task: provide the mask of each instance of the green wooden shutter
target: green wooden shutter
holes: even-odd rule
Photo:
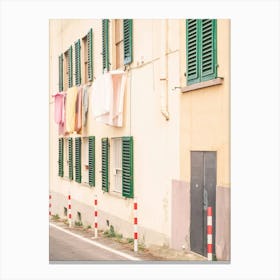
[[[65,176],[64,175],[64,170],[63,166],[64,160],[64,140],[63,138],[59,138],[59,144],[58,161],[58,175],[61,177]]]
[[[80,85],[81,83],[81,52],[80,39],[75,42],[75,85]]]
[[[70,89],[73,85],[73,70],[72,55],[72,46],[70,46],[70,48],[68,50],[68,86]]]
[[[132,23],[132,19],[124,19],[123,22],[123,29],[124,47],[124,65],[127,65],[131,63],[133,58],[133,33],[132,31],[133,27]]]
[[[199,82],[199,29],[199,21],[194,19],[187,19],[186,22],[186,38],[187,60],[187,83],[188,85]]]
[[[122,190],[122,194],[124,197],[133,198],[134,194],[133,165],[133,138],[131,137],[123,137],[122,140],[122,183],[123,185]]]
[[[95,137],[93,136],[89,136],[88,149],[89,157],[89,164],[88,162],[89,168],[89,185],[91,186],[95,186]]]
[[[104,72],[105,68],[108,72],[109,70],[109,20],[107,19],[103,19],[102,22],[102,54],[103,72]]]
[[[109,190],[109,181],[108,177],[109,161],[109,142],[108,138],[103,138],[101,139],[102,143],[102,190],[108,192]]]
[[[75,137],[75,180],[76,182],[81,183],[81,137],[77,137],[76,139]]]
[[[73,140],[72,138],[68,138],[68,150],[69,164],[68,162],[69,168],[69,179],[72,180],[73,180]]]
[[[216,78],[216,20],[207,19],[203,19],[202,21],[201,19],[201,81],[204,81]]]
[[[63,91],[63,55],[62,53],[59,57],[59,90],[60,92]]]
[[[91,28],[87,35],[87,40],[88,56],[88,81],[92,81],[93,79],[93,35],[92,28]]]

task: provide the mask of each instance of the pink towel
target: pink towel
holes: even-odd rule
[[[64,102],[65,94],[64,92],[60,92],[53,95],[51,96],[55,98],[55,106],[54,119],[57,124],[65,123],[64,122]]]

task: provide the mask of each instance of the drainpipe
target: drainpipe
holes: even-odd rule
[[[161,22],[161,30],[160,49],[160,96],[161,108],[161,112],[167,121],[169,120],[168,103],[168,84],[167,75],[168,71],[167,50],[168,37],[167,34],[168,32],[167,19],[162,19]]]

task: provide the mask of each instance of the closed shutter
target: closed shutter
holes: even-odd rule
[[[123,22],[123,29],[124,47],[124,65],[130,64],[132,62],[133,56],[133,33],[132,31],[133,27],[132,23],[132,19],[124,19]]]
[[[194,83],[199,82],[199,24],[198,20],[192,19],[188,19],[186,22],[186,32],[187,58],[187,82],[189,85]]]
[[[91,28],[87,35],[87,39],[88,57],[88,63],[87,68],[88,66],[88,81],[92,81],[93,79],[93,35],[92,28]]]
[[[64,140],[63,138],[59,138],[59,143],[58,160],[58,175],[61,177],[65,176],[64,175],[63,160],[64,162]]]
[[[109,20],[107,19],[103,19],[102,22],[102,54],[103,72],[104,72],[105,68],[108,72],[109,70]]]
[[[89,164],[89,185],[91,186],[95,186],[95,137],[93,136],[89,136],[88,149],[89,156],[88,157],[89,161],[88,166]]]
[[[122,194],[124,197],[133,198],[134,194],[134,190],[133,169],[133,138],[131,137],[123,137],[122,140],[122,182],[123,186],[122,189]]]
[[[72,59],[73,61],[72,54],[72,46],[70,46],[70,48],[68,50],[68,86],[70,89],[73,85],[73,66]]]
[[[69,168],[69,179],[72,180],[73,180],[73,138],[68,138],[68,156],[69,164],[68,162]]]
[[[81,84],[81,52],[80,39],[75,42],[75,85],[77,85],[77,86]]]
[[[75,180],[76,182],[81,183],[81,137],[77,137],[76,139],[75,137]]]
[[[216,20],[207,19],[203,19],[202,21],[201,19],[201,49],[202,47],[201,54],[201,80],[203,81],[212,79],[216,78]]]
[[[102,190],[108,192],[109,190],[108,169],[109,167],[109,143],[108,138],[102,138]]]
[[[59,57],[59,90],[60,92],[63,91],[63,55],[62,53]]]

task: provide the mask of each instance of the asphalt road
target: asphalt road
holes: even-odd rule
[[[100,247],[97,241],[92,241],[77,237],[70,233],[65,232],[65,230],[61,230],[54,226],[50,225],[49,238],[49,262],[60,261],[121,261],[132,261],[130,259],[120,252],[120,254],[114,250],[106,249]]]

